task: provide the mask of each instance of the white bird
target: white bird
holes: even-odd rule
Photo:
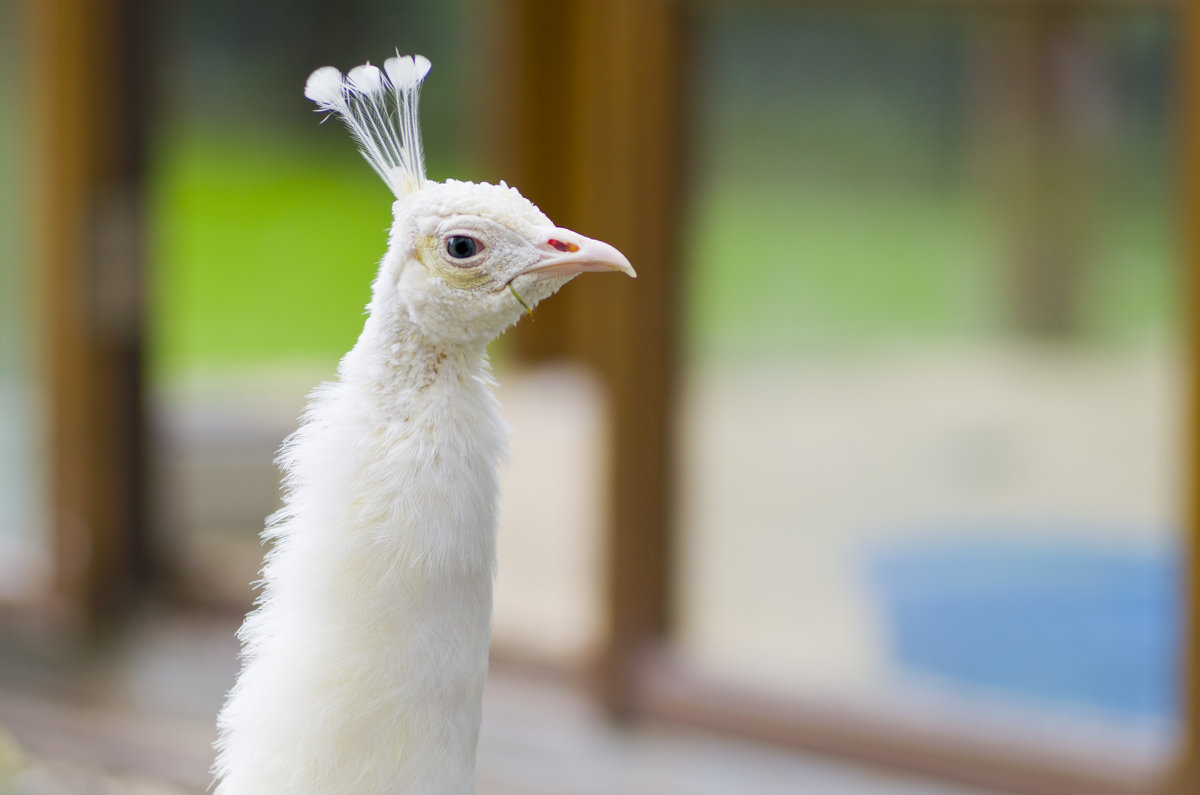
[[[339,364],[337,380],[315,389],[300,427],[279,453],[286,486],[285,506],[269,520],[264,537],[273,544],[264,561],[259,602],[241,628],[243,668],[218,718],[216,795],[370,795],[376,793],[471,793],[490,636],[498,495],[497,466],[505,451],[507,430],[499,414],[484,346],[579,272],[612,270],[635,275],[627,259],[614,247],[555,226],[538,208],[505,183],[430,182],[425,177],[418,123],[418,91],[430,65],[422,56],[396,56],[379,68],[366,64],[343,74],[328,66],[313,72],[304,92],[322,110],[343,117],[371,165],[396,194],[388,248],[375,278],[363,332]]]

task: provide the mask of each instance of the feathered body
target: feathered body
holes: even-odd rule
[[[615,249],[554,226],[534,205],[506,186],[456,182],[428,183],[401,162],[376,170],[397,177],[389,249],[380,266],[362,335],[340,364],[337,381],[316,389],[301,426],[279,455],[287,486],[284,508],[271,519],[265,536],[274,543],[264,566],[259,607],[242,626],[243,670],[219,718],[216,795],[368,795],[372,793],[473,793],[474,763],[490,634],[498,493],[497,466],[506,449],[506,430],[495,399],[484,346],[531,307],[582,270],[632,270]]]

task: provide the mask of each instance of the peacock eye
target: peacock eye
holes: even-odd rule
[[[447,238],[446,249],[448,254],[452,257],[458,259],[467,259],[476,255],[480,248],[479,243],[473,238],[466,236],[456,235]]]

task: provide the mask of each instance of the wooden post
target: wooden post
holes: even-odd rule
[[[589,280],[582,290],[569,284],[555,300],[538,308],[534,322],[521,324],[513,343],[519,358],[526,360],[565,355],[589,364],[599,373],[608,394],[611,457],[605,539],[607,552],[605,590],[606,637],[597,672],[602,698],[617,714],[634,709],[638,661],[643,651],[665,639],[670,624],[673,430],[672,417],[678,358],[679,251],[683,160],[685,3],[672,0],[579,0],[567,4],[536,0],[495,0],[489,11],[497,50],[487,61],[504,80],[494,93],[500,136],[493,160],[504,162],[504,174],[559,223],[613,243],[628,256],[638,272],[637,280],[609,277]]]
[[[577,160],[573,91],[577,90],[574,59],[566,45],[578,15],[578,4],[541,0],[493,0],[484,12],[489,52],[480,65],[488,72],[480,75],[480,83],[491,88],[481,99],[495,123],[488,126],[487,155],[497,173],[486,175],[493,181],[503,179],[518,187],[559,225],[578,229],[581,233],[590,234],[573,207],[572,166]],[[554,301],[540,304],[532,322],[522,322],[504,336],[504,347],[518,360],[528,363],[572,355],[571,320],[581,296],[569,285]]]
[[[127,604],[147,575],[142,483],[144,479],[141,354],[142,327],[140,202],[142,137],[140,89],[146,71],[138,61],[145,15],[138,0],[30,0],[27,7],[31,35],[33,123],[34,255],[41,288],[40,323],[48,425],[49,499],[54,563],[52,604],[72,628],[88,630],[101,627]]]
[[[588,285],[586,300],[575,305],[575,344],[585,358],[597,364],[609,390],[612,429],[607,574],[607,641],[600,668],[600,687],[607,704],[619,714],[635,708],[639,656],[668,635],[671,618],[674,430],[673,413],[679,356],[678,325],[680,295],[682,194],[686,20],[682,3],[665,0],[587,0],[582,2],[574,39],[579,83],[574,98],[580,144],[573,188],[580,225],[623,250],[639,273],[637,280],[609,279]]]
[[[1190,424],[1190,501],[1184,548],[1186,593],[1183,630],[1185,642],[1182,689],[1184,693],[1182,759],[1177,791],[1179,795],[1200,792],[1200,7],[1195,3],[1188,3],[1178,12],[1182,18],[1182,55],[1179,62],[1182,117],[1183,203],[1182,217],[1187,280],[1189,336],[1191,365]]]
[[[1034,2],[993,8],[981,12],[976,26],[971,111],[979,156],[977,169],[1003,222],[1007,245],[1005,269],[1008,319],[1014,330],[1034,337],[1053,338],[1075,333],[1081,324],[1085,253],[1087,245],[1091,135],[1069,74],[1095,66],[1081,38],[1075,35],[1079,10],[1074,4]]]

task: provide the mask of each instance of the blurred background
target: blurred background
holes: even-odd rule
[[[237,669],[233,631],[253,597],[263,519],[280,501],[273,456],[315,386],[354,342],[390,221],[390,196],[337,124],[322,125],[301,91],[310,70],[420,51],[435,64],[421,100],[430,178],[508,179],[559,223],[618,244],[639,270],[638,281],[580,278],[492,349],[513,453],[504,470],[493,662],[480,755],[480,793],[1185,793],[1198,752],[1192,521],[1190,362],[1182,169],[1197,149],[1179,101],[1188,65],[1180,3],[1017,0],[1011,3],[436,0],[0,1],[0,776],[22,792],[203,791],[215,712]]]

